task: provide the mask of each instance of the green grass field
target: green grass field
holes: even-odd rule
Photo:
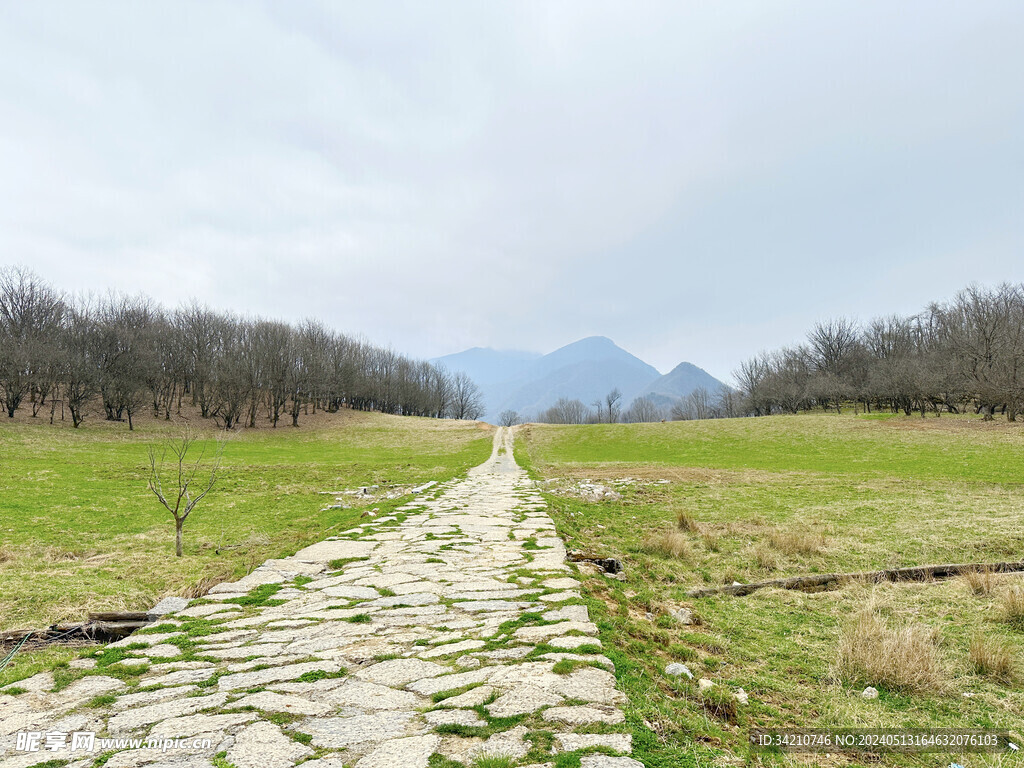
[[[686,598],[687,589],[819,572],[852,571],[947,562],[1024,560],[1024,427],[963,417],[915,418],[819,414],[790,417],[635,425],[529,426],[521,430],[516,455],[538,478],[552,480],[551,506],[559,530],[569,547],[623,559],[627,571],[624,583],[593,574],[586,579],[590,602],[628,695],[637,753],[647,766],[730,764],[873,764],[873,758],[814,755],[798,758],[755,752],[746,745],[746,735],[753,727],[1000,727],[1024,737],[1024,625],[1009,620],[1010,596],[1024,589],[1024,577],[996,576],[976,595],[963,577],[933,584],[857,584],[818,594],[766,589],[747,597]],[[620,501],[586,502],[572,492],[581,477],[602,482],[622,493]],[[694,681],[667,677],[662,670],[670,661],[681,661],[716,686],[703,694]],[[949,765],[939,755],[889,756],[881,762],[896,765]],[[977,668],[971,641],[1014,669]],[[881,649],[889,637],[913,639],[908,660]],[[1017,764],[995,756],[962,755],[955,760],[964,766]],[[699,625],[683,626],[669,615],[685,605],[698,617]],[[868,684],[880,689],[879,699],[867,700],[859,695]],[[733,695],[741,687],[750,696],[748,705],[737,704]],[[869,657],[865,668],[850,647]],[[858,626],[869,626],[867,636],[853,634]],[[921,679],[906,679],[921,666]]]
[[[249,430],[231,434],[226,445],[220,477],[214,489],[185,524],[185,557],[174,558],[173,520],[147,489],[148,447],[181,434],[183,426],[148,418],[141,419],[132,433],[124,425],[91,420],[78,430],[27,418],[0,421],[0,584],[0,629],[43,627],[57,621],[83,619],[89,610],[145,610],[165,595],[187,593],[198,585],[240,576],[269,557],[283,556],[357,522],[362,509],[321,510],[334,500],[319,493],[378,483],[408,483],[448,479],[483,461],[490,452],[491,432],[473,424],[345,411],[308,418],[305,427]],[[197,433],[211,446],[216,431],[207,426]],[[384,509],[399,502],[372,503]]]

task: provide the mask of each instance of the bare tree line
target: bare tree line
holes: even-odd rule
[[[594,401],[589,408],[579,399],[561,398],[552,406],[538,414],[537,421],[542,423],[565,424],[634,423],[717,418],[729,418],[743,416],[743,401],[739,392],[724,386],[714,393],[700,387],[683,397],[667,404],[665,398],[659,398],[649,395],[635,398],[626,409],[620,407],[621,393],[616,388],[603,399]]]
[[[483,412],[481,392],[465,373],[452,375],[441,368],[341,334],[312,319],[297,325],[218,312],[194,303],[169,311],[143,296],[110,295],[99,300],[67,297],[24,268],[0,269],[0,401],[11,419],[19,408],[30,408],[32,417],[49,407],[51,420],[58,404],[69,412],[75,428],[81,424],[89,408],[100,408],[107,420],[126,421],[130,430],[137,415],[147,410],[168,420],[187,403],[225,428],[254,427],[261,418],[276,426],[283,420],[297,427],[301,416],[319,410],[334,412],[343,407],[439,418],[478,419]]]
[[[1014,422],[1024,409],[1024,284],[1002,284],[993,288],[972,286],[960,291],[949,303],[932,303],[917,315],[879,317],[862,326],[846,318],[815,324],[804,344],[763,353],[743,363],[734,374],[742,393],[745,414],[795,413],[815,409],[830,409],[840,412],[846,407],[936,415],[974,411],[990,421],[998,411]]]

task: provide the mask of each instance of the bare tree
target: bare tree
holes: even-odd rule
[[[460,372],[452,377],[451,405],[450,410],[452,418],[474,420],[479,418],[483,412],[483,404],[482,395],[478,387],[466,373]]]
[[[0,387],[3,397],[3,406],[12,419],[24,396],[32,394],[52,382],[52,373],[47,364],[52,358],[56,349],[56,339],[64,313],[64,304],[60,296],[30,271],[20,267],[0,270]]]
[[[623,415],[623,421],[630,423],[657,422],[665,419],[665,411],[655,401],[651,396],[644,396],[634,400]]]
[[[711,398],[706,388],[702,387],[697,387],[688,394],[686,398],[688,404],[692,410],[694,419],[709,419],[712,415],[712,407]]]
[[[501,412],[499,416],[499,423],[501,426],[510,427],[519,424],[522,420],[519,413],[517,411],[509,409]]]
[[[177,557],[183,557],[183,529],[185,522],[194,509],[214,487],[224,450],[224,442],[219,440],[214,456],[204,464],[205,448],[200,448],[197,455],[193,449],[197,441],[187,427],[181,439],[165,442],[158,458],[155,446],[149,448],[150,473],[148,486],[160,502],[172,515],[175,521],[175,551]],[[170,454],[170,468],[165,472],[168,454]],[[163,488],[167,477],[167,491]]]
[[[207,399],[209,416],[222,423],[226,431],[235,428],[252,394],[250,389],[242,341],[246,325],[233,318],[221,318],[218,324],[218,331],[215,337],[216,351],[206,384],[205,395]]]
[[[591,414],[581,400],[564,398],[558,399],[554,405],[543,412],[538,417],[538,421],[545,423],[564,424],[582,424],[588,421]]]
[[[84,420],[86,409],[89,403],[99,392],[99,368],[94,357],[92,339],[94,331],[94,319],[88,307],[80,306],[71,310],[60,336],[61,350],[59,361],[60,371],[59,382],[64,399],[72,418],[73,427],[78,428]]]
[[[618,421],[621,411],[621,403],[622,393],[617,387],[611,390],[603,399],[596,400],[592,403],[595,408],[595,418],[598,423],[614,423]]]

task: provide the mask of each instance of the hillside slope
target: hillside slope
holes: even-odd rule
[[[661,406],[670,406],[679,399],[687,396],[699,388],[703,388],[713,395],[726,386],[720,381],[701,368],[688,362],[682,362],[670,372],[646,384],[634,393],[635,397],[649,396]]]

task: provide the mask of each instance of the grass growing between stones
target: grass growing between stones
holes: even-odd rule
[[[634,755],[649,768],[719,764],[814,765],[825,756],[786,757],[750,750],[746,733],[755,728],[806,727],[943,727],[1007,729],[1018,739],[1024,737],[1024,686],[1019,673],[1024,655],[1024,576],[989,573],[933,583],[852,584],[821,594],[766,589],[746,597],[687,598],[687,589],[821,572],[846,572],[937,563],[1021,560],[1024,543],[1019,511],[1024,507],[1024,428],[1016,424],[988,424],[966,417],[869,419],[821,414],[796,417],[663,424],[566,427],[532,425],[520,432],[516,458],[538,478],[555,480],[556,489],[583,477],[608,484],[623,495],[621,501],[586,502],[565,492],[547,496],[557,528],[569,547],[624,560],[626,581],[583,572],[584,594],[629,705],[624,709],[634,735]],[[915,757],[890,753],[867,762],[885,765],[949,765],[938,755]],[[969,755],[954,760],[963,765],[1006,765],[1004,756]],[[687,664],[695,678],[666,676],[664,666],[675,660]],[[861,758],[832,755],[828,765],[865,764]],[[680,624],[671,614],[689,608],[693,624]],[[876,700],[860,696],[869,684],[880,691]],[[711,679],[715,687],[701,691],[697,678]]]

